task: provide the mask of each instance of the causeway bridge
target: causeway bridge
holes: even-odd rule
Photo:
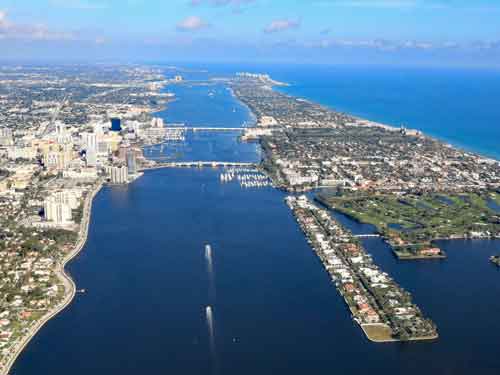
[[[356,234],[358,235],[354,235],[353,237],[360,238],[376,238],[381,236],[378,234]]]
[[[223,167],[237,167],[254,168],[258,166],[256,163],[242,162],[214,161],[183,161],[179,162],[161,162],[156,164],[149,167],[144,168],[144,170],[158,169],[165,168],[203,168],[210,167],[214,168]]]
[[[197,132],[198,131],[232,131],[230,132],[237,131],[244,131],[248,129],[252,129],[254,128],[246,127],[192,127],[186,126],[184,127],[165,127],[166,130],[181,130]]]

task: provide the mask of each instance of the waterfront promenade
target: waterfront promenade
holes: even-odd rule
[[[56,264],[55,269],[56,274],[64,288],[64,296],[60,303],[48,311],[45,316],[38,320],[33,322],[33,324],[25,335],[16,345],[12,347],[11,351],[5,359],[5,362],[0,364],[0,375],[8,375],[11,368],[18,357],[31,340],[44,325],[68,306],[72,301],[76,294],[76,286],[72,278],[65,270],[65,266],[74,258],[78,255],[85,245],[87,240],[92,208],[93,200],[104,184],[99,181],[88,193],[84,202],[82,219],[80,225],[77,241],[72,251],[67,254],[62,260]]]

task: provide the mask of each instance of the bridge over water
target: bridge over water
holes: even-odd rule
[[[356,234],[358,235],[354,235],[354,237],[359,238],[373,238],[380,237],[380,235],[378,234]]]
[[[165,127],[165,129],[170,130],[177,130],[181,129],[183,130],[196,132],[199,131],[244,131],[248,129],[254,129],[250,127],[195,127],[185,126],[183,127]]]
[[[223,167],[238,167],[255,168],[258,164],[254,163],[244,162],[216,161],[184,161],[182,162],[161,162],[149,167],[144,168],[144,170],[156,169],[165,168],[199,168],[210,167],[214,168]]]

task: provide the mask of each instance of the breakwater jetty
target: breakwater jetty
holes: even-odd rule
[[[320,258],[350,310],[354,319],[361,327],[370,341],[381,342],[425,340],[436,339],[438,335],[435,324],[430,320],[424,317],[420,310],[412,301],[410,293],[401,288],[389,275],[378,268],[373,262],[371,257],[363,248],[359,240],[330,216],[327,210],[316,206],[304,195],[299,197],[290,196],[285,199],[313,249]]]

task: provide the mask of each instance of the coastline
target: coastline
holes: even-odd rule
[[[246,127],[254,127],[258,125],[258,119],[254,112],[252,110],[246,103],[239,99],[237,95],[235,93],[233,88],[229,85],[227,87],[230,94],[236,102],[237,102],[243,107],[247,110],[249,117],[248,126]],[[246,128],[242,125],[242,129]]]
[[[65,287],[65,296],[62,301],[45,315],[30,328],[26,337],[22,339],[14,349],[14,351],[8,359],[3,369],[0,369],[0,375],[7,375],[18,357],[29,343],[31,340],[46,323],[70,305],[76,294],[76,286],[72,278],[65,270],[65,266],[79,254],[82,250],[86,243],[90,221],[93,200],[102,187],[101,182],[90,191],[85,199],[83,216],[78,235],[78,239],[72,251],[66,255],[62,261],[57,264],[55,271],[56,275]],[[369,126],[376,126],[398,130],[398,128],[387,125],[372,122],[372,121],[359,118],[359,120],[369,122]],[[249,113],[256,121],[257,119],[253,111],[242,101],[237,97],[231,88],[231,95],[234,97],[249,110]],[[371,339],[367,332],[363,329],[366,335],[371,341],[378,342],[384,342],[401,341],[396,339],[386,340],[377,340]],[[416,340],[424,340],[429,338],[424,338]],[[449,238],[439,240],[451,240]],[[433,339],[433,336],[428,339]],[[161,166],[158,168],[165,168]]]
[[[72,251],[65,256],[61,262],[56,265],[55,273],[64,286],[66,295],[59,305],[50,310],[39,320],[32,326],[27,334],[18,344],[5,363],[4,367],[0,369],[0,375],[8,375],[10,370],[19,356],[29,343],[42,328],[47,323],[71,304],[76,294],[76,285],[71,277],[65,270],[65,266],[81,252],[87,241],[89,227],[92,210],[93,201],[95,197],[102,188],[103,183],[99,181],[88,194],[85,200],[83,211],[83,215],[78,235],[78,239]]]
[[[391,128],[397,130],[401,128],[392,122],[380,119],[374,120],[370,119],[378,116],[372,114],[362,113],[358,110],[353,109],[339,108],[338,104],[328,103],[322,100],[307,97],[300,93],[293,90],[293,87],[299,87],[296,83],[294,84],[288,84],[281,89],[279,86],[275,91],[294,98],[302,99],[311,103],[317,104],[326,109],[347,114],[357,120],[374,124],[370,126],[378,126]],[[410,125],[409,131],[417,131],[423,136],[438,141],[446,146],[455,148],[467,153],[477,155],[489,160],[500,162],[500,153],[492,151],[479,146],[469,145],[461,141],[439,134],[434,131],[426,130],[425,131],[415,127],[417,125]]]

